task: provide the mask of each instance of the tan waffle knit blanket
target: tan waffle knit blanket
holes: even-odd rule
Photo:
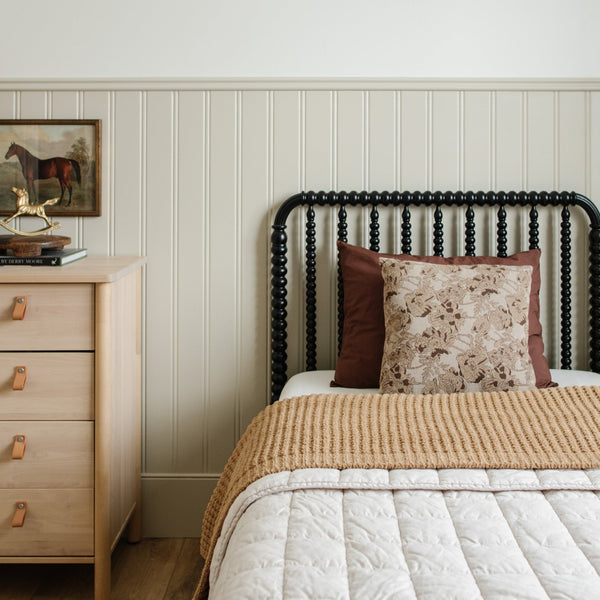
[[[227,512],[236,496],[255,480],[274,472],[307,468],[380,468],[600,468],[600,387],[570,387],[526,391],[437,395],[312,395],[282,401],[268,407],[253,420],[231,456],[206,510],[201,541],[201,551],[206,563],[194,598],[200,598],[207,593],[210,561]]]

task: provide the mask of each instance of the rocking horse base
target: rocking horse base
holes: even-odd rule
[[[43,249],[48,249],[59,250],[71,242],[71,238],[65,236],[43,235],[33,236],[29,237],[17,235],[2,235],[0,238],[0,253],[3,252],[11,251],[12,255],[19,257],[27,257],[40,256]]]

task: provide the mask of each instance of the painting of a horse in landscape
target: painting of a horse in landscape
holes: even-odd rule
[[[0,214],[11,214],[14,210],[14,196],[10,193],[11,187],[26,188],[32,205],[42,204],[51,197],[59,197],[58,201],[47,210],[49,215],[96,216],[100,214],[99,163],[100,134],[99,121],[20,120],[0,121],[0,152],[5,150],[4,163],[0,162]]]
[[[73,168],[78,182],[81,186],[81,175],[79,163],[74,159],[70,159],[62,157],[54,157],[46,159],[40,159],[36,157],[23,147],[13,142],[12,142],[5,156],[5,160],[15,155],[18,159],[24,176],[26,180],[29,196],[35,201],[35,195],[34,180],[45,179],[56,177],[60,185],[61,193],[59,203],[62,203],[65,191],[67,188],[69,195],[67,206],[71,206],[72,194],[72,186],[70,182],[70,176]]]

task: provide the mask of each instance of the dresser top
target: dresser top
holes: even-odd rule
[[[146,262],[145,257],[129,256],[89,256],[63,266],[46,266],[12,265],[0,266],[0,283],[103,283],[115,281],[137,269]]]

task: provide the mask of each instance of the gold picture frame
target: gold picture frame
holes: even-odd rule
[[[58,119],[20,120],[0,120],[0,215],[11,215],[15,209],[15,200],[11,187],[27,189],[32,204],[41,204],[51,198],[59,197],[59,201],[46,209],[48,216],[99,216],[101,212],[101,120],[70,120]]]

